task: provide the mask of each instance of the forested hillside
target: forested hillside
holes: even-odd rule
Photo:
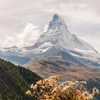
[[[18,66],[15,65],[9,62],[5,61],[1,59],[0,60],[0,100],[31,100],[32,98],[26,95],[25,94],[26,90],[28,89],[30,84],[33,83],[37,82],[36,81],[41,79],[42,78],[37,75],[38,74],[33,73],[30,71],[22,67]]]

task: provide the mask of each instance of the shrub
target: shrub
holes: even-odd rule
[[[54,76],[50,77],[46,79],[38,81],[34,86],[33,83],[30,87],[31,89],[27,91],[26,92],[27,95],[33,96],[33,98],[35,98],[37,100],[93,100],[94,95],[96,95],[100,93],[98,89],[97,88],[93,88],[93,89],[92,93],[88,92],[85,87],[85,85],[88,83],[85,81],[69,81],[61,82],[59,81],[59,77],[57,76]]]

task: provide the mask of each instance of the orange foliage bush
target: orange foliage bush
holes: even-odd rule
[[[99,94],[100,93],[98,89],[97,88],[93,88],[93,92],[91,93],[89,93],[85,88],[84,90],[84,85],[88,84],[87,83],[86,81],[77,81],[73,82],[71,81],[59,82],[59,77],[55,76],[51,76],[53,77],[50,77],[47,79],[42,80],[38,81],[34,86],[32,83],[31,87],[30,85],[31,91],[30,90],[26,91],[26,94],[32,96],[37,100],[93,100],[93,98],[95,94]]]

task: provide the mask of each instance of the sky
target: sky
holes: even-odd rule
[[[38,39],[44,28],[48,23],[48,22],[52,17],[55,13],[56,13],[63,17],[68,27],[72,34],[76,34],[79,37],[83,39],[89,43],[94,47],[100,52],[100,9],[100,0],[0,0],[0,46],[1,48],[10,47],[15,45],[19,47],[24,47],[22,46],[28,45],[35,42]]]

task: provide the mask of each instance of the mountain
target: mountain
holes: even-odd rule
[[[79,64],[81,65],[88,66],[92,65],[90,66],[100,66],[100,54],[90,45],[84,41],[80,39],[75,35],[70,33],[67,26],[64,21],[63,18],[56,14],[55,14],[50,22],[49,22],[47,30],[43,33],[35,44],[34,46],[28,47],[27,46],[27,50],[33,51],[30,54],[30,56],[28,53],[27,57],[29,56],[33,57],[33,59],[37,57],[42,57],[46,58],[54,56],[59,56],[64,57],[62,58],[73,62],[79,65]]]
[[[40,48],[41,49],[40,52],[44,52],[48,50],[48,49],[52,47],[62,50],[66,49],[64,50],[72,50],[79,51],[77,50],[83,51],[83,50],[87,52],[88,51],[92,51],[90,52],[96,53],[96,50],[88,44],[86,43],[82,40],[81,40],[74,35],[70,33],[67,27],[67,26],[62,18],[56,14],[52,17],[54,18],[49,22],[47,31],[43,33],[40,37],[40,38],[37,42],[34,47],[36,48]]]
[[[42,79],[41,77],[34,73],[33,73],[30,71],[22,67],[18,66],[15,65],[9,62],[5,61],[1,59],[0,60],[0,100],[33,100],[32,98],[26,95],[25,94],[25,90],[26,92],[28,88],[29,90],[29,86],[31,83],[35,83],[38,80]]]
[[[66,24],[62,17],[56,14],[55,14],[52,19],[49,23],[46,31],[41,34],[39,38],[32,46],[28,46],[21,48],[14,47],[8,48],[4,48],[4,50],[1,50],[0,53],[0,57],[4,59],[8,60],[14,63],[20,64],[22,65],[35,59],[38,57],[48,58],[49,57],[55,56],[59,56],[63,57],[63,59],[69,60],[73,62],[74,63],[86,66],[100,66],[100,54],[90,45],[84,41],[80,39],[75,35],[70,33]]]

